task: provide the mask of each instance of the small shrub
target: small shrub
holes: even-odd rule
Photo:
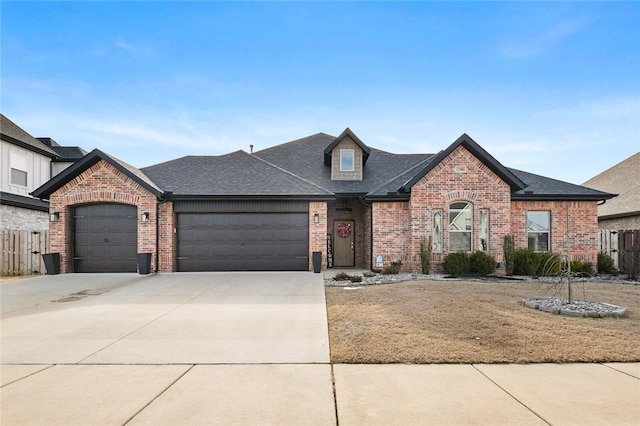
[[[528,249],[519,249],[514,252],[514,275],[536,276],[538,271],[540,267],[540,263],[541,259],[533,250],[526,248]]]
[[[368,272],[368,271],[363,273],[363,276],[369,278],[375,277],[377,275],[373,272]]]
[[[508,234],[503,237],[503,250],[505,262],[506,275],[514,275],[514,244],[513,235]]]
[[[350,281],[355,283],[356,282],[362,282],[362,277],[357,275],[351,275],[344,272],[339,272],[341,273],[336,274],[333,279],[336,281]]]
[[[469,255],[464,252],[456,252],[450,253],[444,258],[443,269],[446,274],[453,275],[458,275],[470,273],[470,264]]]
[[[617,271],[614,263],[614,259],[608,254],[603,252],[599,252],[597,258],[597,267],[598,273],[611,274],[615,274]]]
[[[494,272],[496,268],[496,263],[495,258],[488,254],[480,250],[478,250],[471,254],[469,258],[470,272],[475,274],[484,275],[488,275]]]
[[[562,267],[562,261],[560,257],[556,254],[552,252],[548,251],[549,252],[539,252],[535,253],[538,258],[537,261],[539,264],[538,270],[536,272],[536,276],[556,276],[560,274]]]
[[[399,274],[400,270],[401,265],[402,267],[402,262],[398,260],[398,261],[391,262],[389,265],[385,266],[381,272],[384,275],[394,275]]]
[[[594,268],[592,262],[586,261],[575,260],[571,262],[571,272],[576,276],[591,277],[595,274]]]
[[[430,273],[430,264],[432,248],[432,240],[430,236],[426,242],[423,238],[420,242],[420,252],[421,270],[422,274],[426,275]]]
[[[336,281],[349,281],[351,277],[350,275],[344,272],[341,272],[337,274],[332,278]]]

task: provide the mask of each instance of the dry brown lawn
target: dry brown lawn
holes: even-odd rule
[[[332,363],[492,363],[640,361],[640,285],[596,282],[573,283],[575,299],[611,303],[628,308],[624,318],[578,318],[551,314],[524,307],[519,301],[524,297],[547,297],[556,295],[553,285],[534,282],[470,281],[420,281],[363,287],[356,290],[348,290],[338,287],[326,288]]]

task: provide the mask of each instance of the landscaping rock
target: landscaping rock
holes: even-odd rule
[[[610,316],[617,317],[623,317],[626,313],[626,308],[602,302],[592,302],[575,300],[571,303],[565,298],[533,298],[531,299],[522,299],[523,306],[551,313],[577,317],[606,317]]]

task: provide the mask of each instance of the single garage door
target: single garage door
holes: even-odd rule
[[[137,208],[133,206],[116,204],[95,204],[91,205],[79,206],[74,209],[73,226],[72,230],[74,253],[73,260],[74,272],[136,272],[137,268]]]
[[[262,271],[277,270],[281,271],[308,270],[308,212],[252,212],[241,211],[237,212],[177,213],[177,271]],[[265,205],[262,209],[269,210],[269,205]]]

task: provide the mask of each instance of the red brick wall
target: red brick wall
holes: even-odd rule
[[[76,205],[95,203],[117,203],[137,206],[138,212],[138,246],[137,252],[150,252],[155,254],[156,219],[155,215],[156,197],[124,174],[106,162],[101,161],[96,164],[52,194],[50,198],[50,212],[60,212],[59,221],[50,223],[50,230],[49,253],[58,252],[61,256],[61,273],[71,272],[72,263],[70,257],[71,252],[70,241],[71,224],[73,209]],[[149,212],[149,222],[141,222],[139,218],[143,212]],[[153,254],[151,267],[154,271],[156,259]]]
[[[550,250],[559,254],[568,254],[567,234],[571,241],[570,253],[571,259],[586,260],[597,263],[598,240],[597,201],[512,201],[511,206],[511,230],[514,237],[515,249],[528,247],[526,224],[526,217],[527,211],[550,211],[551,222],[550,237]],[[567,228],[567,216],[569,222]]]
[[[459,147],[433,169],[412,188],[409,205],[411,218],[411,241],[408,250],[410,257],[405,269],[420,271],[419,258],[420,239],[429,239],[432,233],[433,211],[437,209],[443,210],[443,252],[432,254],[432,272],[441,272],[441,263],[449,248],[448,227],[448,213],[450,204],[456,202],[468,202],[473,204],[473,217],[472,252],[478,249],[478,237],[480,209],[489,209],[489,252],[498,262],[502,262],[502,239],[510,230],[510,187],[493,172],[463,147]]]
[[[410,211],[408,202],[375,202],[372,204],[373,226],[373,245],[372,249],[374,260],[378,256],[382,256],[383,260],[383,266],[387,266],[392,262],[399,260],[407,265],[410,259],[410,246],[411,242],[410,227]]]
[[[309,270],[313,271],[312,254],[314,251],[318,251],[322,252],[322,270],[326,270],[327,260],[326,238],[327,232],[327,202],[309,202]],[[318,215],[319,222],[315,224],[315,215]]]
[[[175,264],[175,248],[177,243],[175,231],[175,216],[173,208],[173,202],[167,202],[165,203],[159,204],[159,253],[159,272],[174,272],[176,267]]]

